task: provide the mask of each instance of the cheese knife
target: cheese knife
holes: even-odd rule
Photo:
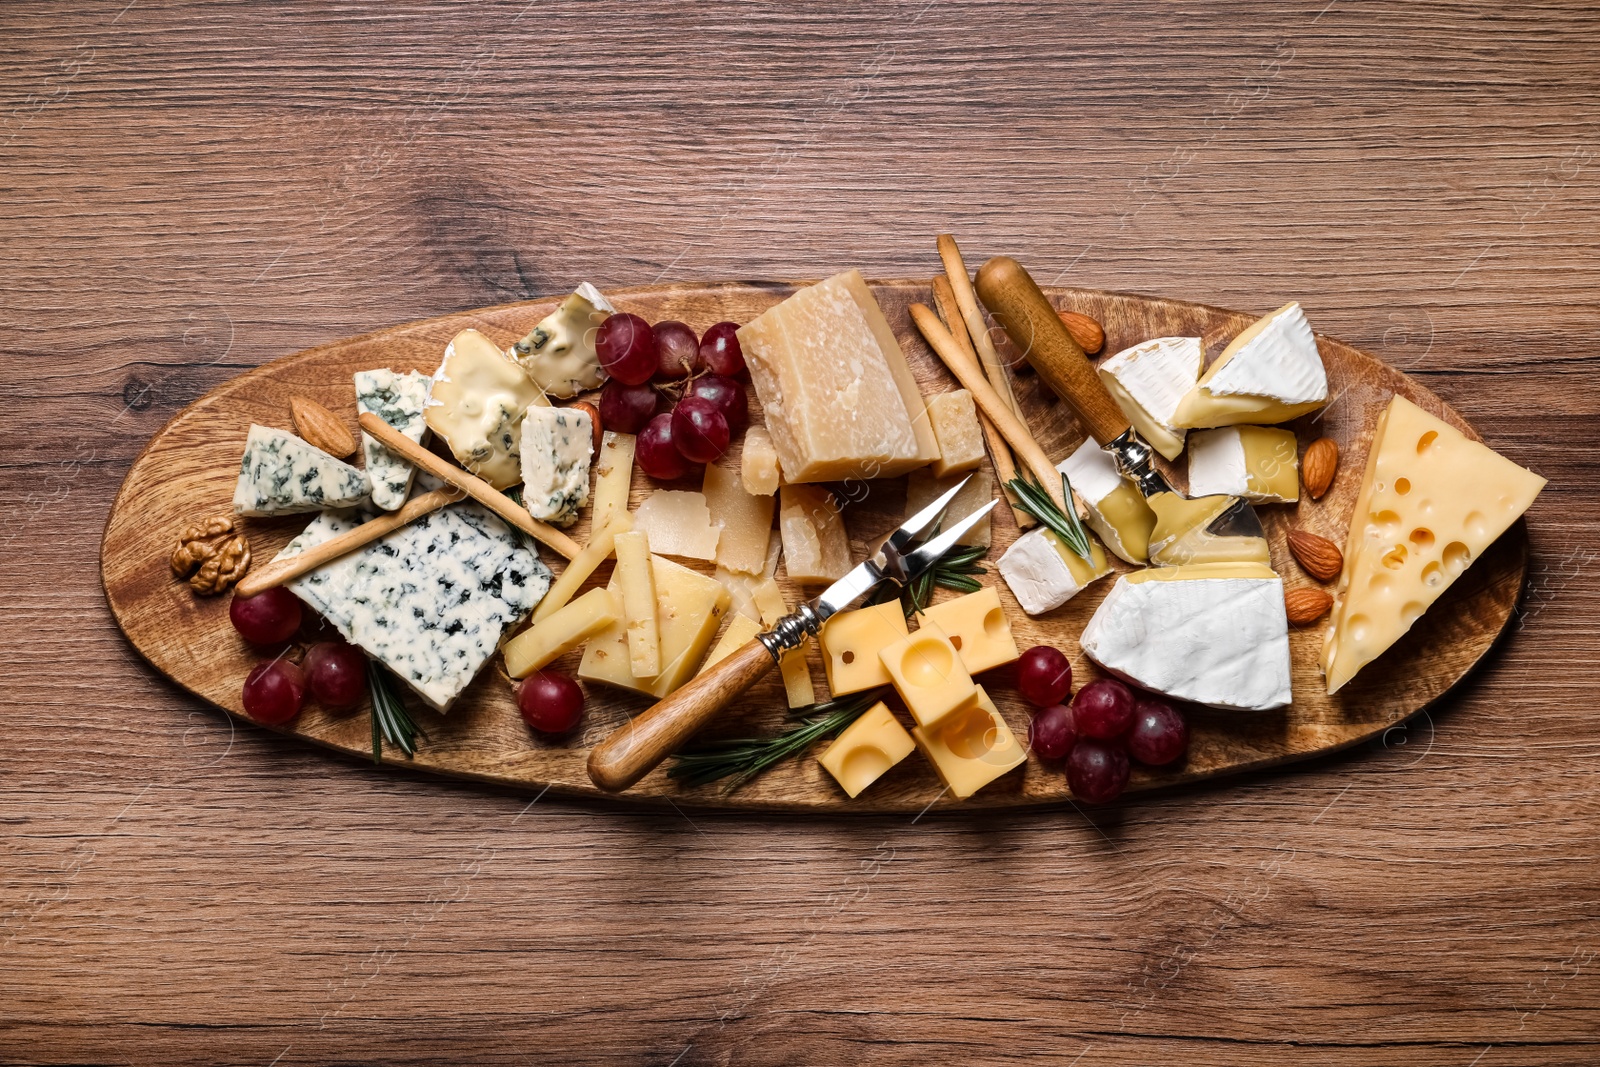
[[[587,767],[591,780],[602,789],[617,793],[635,784],[779,662],[783,654],[801,647],[807,638],[816,636],[827,619],[849,606],[885,581],[904,587],[936,563],[998,503],[996,499],[932,537],[925,536],[939,524],[944,512],[968,481],[964,479],[890,533],[874,553],[821,593],[712,667],[613,732],[591,752]]]

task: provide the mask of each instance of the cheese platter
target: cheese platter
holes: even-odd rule
[[[939,241],[946,272],[928,281],[868,281],[852,270],[821,282],[675,284],[570,294],[415,322],[290,355],[224,384],[173,417],[136,460],[111,510],[102,547],[102,579],[113,614],[135,650],[172,681],[228,712],[325,747],[410,769],[567,794],[769,810],[918,811],[932,807],[1011,807],[1092,800],[1282,764],[1377,739],[1462,681],[1508,627],[1529,565],[1523,514],[1543,481],[1485,448],[1465,420],[1411,378],[1311,328],[1295,302],[1265,315],[1098,290],[1036,286],[1013,260],[994,259],[971,281],[951,240]],[[849,576],[876,567],[846,601],[829,598]]]

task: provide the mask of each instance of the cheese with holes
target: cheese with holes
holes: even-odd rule
[[[583,283],[575,293],[565,299],[553,312],[538,323],[531,332],[513,345],[511,355],[525,370],[533,382],[548,395],[567,399],[584,390],[599,388],[607,377],[600,365],[594,343],[599,327],[616,309],[588,283]]]
[[[708,561],[715,559],[720,531],[712,522],[705,495],[699,492],[671,490],[657,490],[640,503],[634,514],[634,528],[646,533],[655,552],[662,555]]]
[[[755,638],[761,631],[760,623],[744,615],[733,614],[716,645],[706,657],[697,674],[702,674]]]
[[[843,731],[818,757],[818,761],[852,799],[916,749],[914,740],[883,703],[878,702]]]
[[[950,638],[933,622],[923,622],[915,632],[883,648],[879,656],[895,688],[919,725],[930,726],[959,709],[969,706],[976,700],[976,687]]]
[[[780,490],[779,527],[786,570],[790,579],[796,582],[822,584],[831,583],[849,572],[853,565],[849,542],[838,505],[829,491],[818,486],[785,484]]]
[[[818,637],[830,694],[836,697],[891,684],[892,679],[880,658],[881,650],[909,635],[909,629],[899,599],[890,602],[837,613],[825,622]]]
[[[1242,497],[1255,502],[1296,502],[1299,496],[1299,469],[1297,440],[1294,431],[1282,428],[1244,425],[1196,431],[1190,435],[1188,449],[1189,496],[1196,497],[1217,494]]]
[[[576,648],[595,634],[614,623],[620,616],[620,608],[612,594],[605,588],[595,588],[513,637],[504,647],[506,671],[512,678],[523,678]]]
[[[785,686],[787,702],[790,708],[804,707],[816,702],[807,655],[809,643],[783,654],[779,661],[780,672]],[[770,630],[789,612],[775,579],[768,578],[755,587],[754,601],[761,614],[762,624]]]
[[[852,270],[801,290],[740,328],[737,333],[781,467],[783,480],[790,483],[893,477],[936,460],[940,452],[919,391],[899,344],[859,271]]]
[[[1134,484],[1120,473],[1112,456],[1099,446],[1093,438],[1087,438],[1068,459],[1057,466],[1068,478],[1072,488],[1087,508],[1086,522],[1106,546],[1118,557],[1135,564],[1147,563],[1151,531],[1157,518]]]
[[[595,479],[591,512],[591,530],[602,530],[616,515],[627,512],[632,477],[636,440],[634,435],[604,431],[600,448],[593,463]]]
[[[1351,524],[1336,604],[1322,657],[1330,695],[1348,683],[1355,674],[1393,645],[1460,575],[1475,560],[1529,508],[1545,484],[1545,479],[1515,464],[1398,395],[1379,418]]]
[[[1291,303],[1257,321],[1232,341],[1179,404],[1173,423],[1180,427],[1203,428],[1244,423],[1265,425],[1284,422],[1326,405],[1328,397],[1326,373],[1311,329],[1298,303]]]
[[[590,416],[580,408],[533,406],[528,409],[522,422],[520,443],[521,491],[522,501],[532,517],[559,526],[568,526],[575,522],[580,508],[588,502],[590,462],[593,452],[593,432]]]
[[[662,662],[656,605],[656,593],[649,541],[643,532],[635,530],[617,534],[614,540],[616,563],[614,578],[618,588],[629,652],[630,671],[635,678],[652,678],[661,672]]]
[[[519,482],[519,429],[527,408],[549,403],[521,366],[508,358],[488,337],[470,328],[459,333],[447,347],[439,370],[433,375],[424,414],[428,427],[447,443],[460,465],[501,490]]]
[[[1000,574],[1024,611],[1031,615],[1038,615],[1058,608],[1093,582],[1112,572],[1097,541],[1090,540],[1091,558],[1087,562],[1063,544],[1053,532],[1041,527],[1026,533],[1011,545],[997,563]]]
[[[746,430],[741,453],[741,477],[745,490],[753,494],[770,496],[776,493],[781,482],[781,476],[778,457],[770,436],[764,426],[751,426]]]
[[[940,451],[940,457],[931,465],[932,472],[939,477],[971,470],[979,466],[985,457],[985,440],[979,424],[976,406],[972,395],[964,388],[934,396],[927,404],[927,410]]]
[[[424,411],[430,384],[428,376],[415,372],[397,374],[387,368],[355,373],[354,380],[358,413],[373,413],[415,443],[421,444],[427,432]],[[361,437],[365,469],[372,486],[372,502],[376,507],[389,511],[397,510],[406,502],[415,474],[414,466],[363,431]]]
[[[1186,431],[1174,422],[1180,402],[1196,385],[1204,365],[1202,339],[1197,337],[1160,337],[1129,348],[1100,363],[1098,376],[1142,438],[1170,461],[1183,452]]]
[[[1084,653],[1109,672],[1133,684],[1169,696],[1223,709],[1268,710],[1286,706],[1292,699],[1288,629],[1282,581],[1269,567],[1256,563],[1222,563],[1145,569],[1120,577],[1080,635]]]
[[[743,485],[738,474],[729,468],[716,464],[707,464],[704,472],[703,492],[713,525],[719,530],[715,556],[718,565],[733,571],[753,574],[762,572],[767,556],[768,542],[773,523],[774,496],[750,494]]]
[[[976,687],[975,700],[932,726],[917,726],[911,730],[915,743],[934,767],[941,780],[954,798],[965,799],[1027,760],[1025,749],[982,687]]]
[[[969,674],[976,674],[1016,660],[1020,656],[997,591],[990,586],[930,607],[922,612],[920,619],[938,626],[951,640]]]
[[[264,516],[301,513],[354,506],[366,500],[372,487],[366,474],[288,432],[259,425],[250,426],[233,499],[234,513],[246,516]]]
[[[572,560],[568,561],[563,572],[540,603],[533,616],[535,622],[541,621],[567,604],[582,585],[604,561],[614,553],[614,536],[632,529],[632,518],[626,511],[613,518],[605,528],[592,535],[590,541]]]
[[[713,579],[655,555],[652,560],[661,656],[664,670],[654,678],[637,678],[632,675],[626,626],[621,619],[594,636],[587,645],[578,672],[580,678],[663,698],[694,676],[728,608],[728,595]],[[620,588],[614,573],[607,589],[620,598]]]
[[[909,519],[961,482],[963,478],[970,479],[946,507],[944,528],[949,528],[980,509],[994,499],[993,477],[987,468],[941,478],[935,476],[928,467],[910,473],[907,478],[905,517]],[[989,546],[991,538],[991,518],[987,515],[965,534],[958,543],[970,546]]]

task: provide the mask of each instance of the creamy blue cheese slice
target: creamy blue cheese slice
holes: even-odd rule
[[[590,417],[580,409],[532,406],[528,409],[521,425],[520,457],[523,502],[532,517],[560,526],[570,526],[589,497],[589,472],[593,448],[593,432]]]
[[[549,588],[551,574],[517,532],[477,504],[457,504],[432,513],[287,584],[290,590],[334,625],[342,635],[407,682],[431,707],[444,712],[496,652],[503,634],[531,611]],[[277,557],[289,557],[355,527],[367,516],[354,511],[324,512]]]
[[[328,508],[346,508],[366,501],[372,488],[365,473],[285,431],[253,424],[249,430],[233,501],[235,513],[248,517],[312,512]]]
[[[428,397],[430,377],[417,372],[398,374],[388,368],[357,372],[354,376],[358,412],[371,412],[416,443],[421,444],[427,431],[424,409]],[[397,510],[406,502],[415,472],[414,466],[367,434],[362,432],[362,446],[366,471],[372,486],[371,493],[373,505],[387,511]]]

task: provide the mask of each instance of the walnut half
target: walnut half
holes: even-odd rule
[[[225,592],[248,571],[251,563],[251,553],[248,541],[243,534],[235,532],[232,518],[221,516],[190,525],[180,534],[179,542],[170,559],[171,570],[177,578],[188,577],[190,586],[196,594],[206,596]]]

